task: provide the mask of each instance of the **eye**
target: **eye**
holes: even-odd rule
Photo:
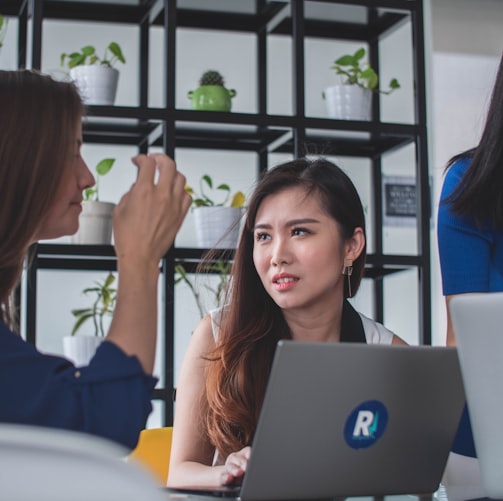
[[[302,236],[307,235],[312,233],[311,231],[306,228],[298,227],[296,227],[292,229],[292,235],[295,236]]]
[[[264,232],[257,232],[255,235],[255,240],[258,241],[263,241],[268,240],[271,238],[270,235]]]

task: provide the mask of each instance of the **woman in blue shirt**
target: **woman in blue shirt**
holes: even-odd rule
[[[479,144],[474,148],[457,155],[448,162],[439,206],[437,232],[443,291],[447,306],[452,297],[459,294],[478,292],[494,292],[503,291],[503,95],[503,58],[501,58],[484,127]],[[476,457],[468,414],[465,410],[452,451],[465,456]],[[456,344],[452,323],[447,308],[447,344],[452,346]]]
[[[157,287],[160,260],[170,247],[190,205],[190,196],[184,191],[185,179],[171,159],[162,154],[138,155],[131,160],[139,169],[136,182],[120,201],[114,212],[114,237],[119,277],[115,313],[107,337],[88,366],[78,369],[65,358],[43,354],[16,334],[17,328],[12,298],[19,281],[29,247],[38,241],[72,234],[77,231],[83,191],[96,182],[81,156],[83,104],[74,84],[55,81],[32,70],[0,71],[0,282],[0,421],[62,428],[93,433],[122,443],[133,448],[151,410],[151,396],[156,380],[152,375],[156,345]]]

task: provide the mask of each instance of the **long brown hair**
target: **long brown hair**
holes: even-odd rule
[[[15,328],[12,304],[12,293],[19,282],[25,257],[36,232],[51,204],[58,188],[61,176],[69,161],[69,157],[74,151],[76,128],[84,109],[78,92],[72,83],[54,81],[51,77],[30,70],[0,71],[0,198],[1,202],[0,221],[0,320]]]
[[[265,197],[291,187],[302,187],[308,196],[317,196],[322,208],[338,223],[342,239],[348,239],[353,235],[355,228],[360,227],[365,231],[364,211],[358,193],[348,176],[338,167],[325,159],[308,160],[303,158],[276,167],[267,172],[258,184],[248,204],[246,219],[231,271],[231,283],[228,300],[219,330],[217,348],[209,359],[206,387],[207,408],[205,413],[206,429],[210,440],[224,456],[252,443],[271,367],[277,341],[282,338],[291,338],[290,332],[281,310],[274,302],[264,288],[254,266],[253,257],[255,219],[260,206]],[[351,288],[355,293],[358,289],[364,270],[366,251],[365,247],[358,259],[354,262]],[[344,296],[348,298],[348,290],[345,282]]]

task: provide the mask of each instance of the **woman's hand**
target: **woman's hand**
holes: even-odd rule
[[[221,475],[221,484],[226,485],[239,484],[241,481],[244,475],[251,452],[251,447],[247,446],[239,451],[229,455],[225,461],[224,470]]]
[[[138,178],[129,191],[121,199],[114,212],[114,238],[117,255],[119,259],[124,258],[129,261],[146,260],[153,263],[157,266],[159,261],[170,248],[190,206],[191,198],[185,190],[186,179],[176,168],[175,161],[163,154],[140,154],[132,159],[133,163],[139,167]]]

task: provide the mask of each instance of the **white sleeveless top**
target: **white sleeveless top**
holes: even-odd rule
[[[358,312],[358,314],[361,318],[366,338],[367,344],[391,344],[393,339],[394,333],[389,330],[381,324],[373,320]],[[221,316],[223,312],[223,308],[219,308],[210,311],[211,322],[213,334],[215,341],[218,339],[219,325]]]

